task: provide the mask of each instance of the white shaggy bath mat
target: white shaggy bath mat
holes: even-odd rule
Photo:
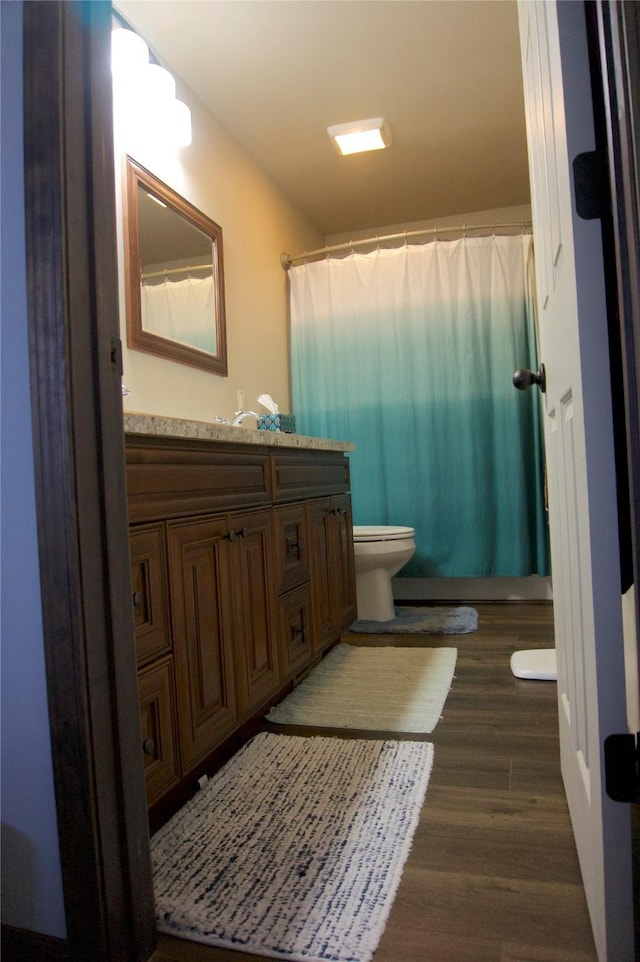
[[[432,732],[439,719],[452,682],[457,655],[457,648],[360,647],[342,643],[333,648],[301,684],[266,716],[268,720],[280,724],[426,734]]]
[[[426,742],[363,740],[262,734],[255,737],[151,840],[158,929],[181,938],[296,962],[369,962],[379,943],[412,841],[432,767],[433,746]]]

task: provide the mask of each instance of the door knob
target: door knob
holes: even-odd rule
[[[513,383],[516,388],[520,390],[525,390],[536,384],[544,394],[546,390],[546,380],[544,364],[540,364],[537,371],[535,373],[527,369],[517,369],[513,375]]]

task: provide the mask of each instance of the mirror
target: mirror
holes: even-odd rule
[[[128,156],[125,162],[124,216],[125,220],[125,272],[127,315],[127,340],[129,347],[227,376],[226,336],[221,228]]]

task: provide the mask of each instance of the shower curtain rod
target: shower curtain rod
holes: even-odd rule
[[[339,251],[352,250],[357,247],[399,240],[406,240],[413,237],[451,233],[462,233],[464,237],[468,231],[492,231],[518,228],[522,234],[531,232],[532,226],[531,222],[498,223],[477,225],[460,225],[453,227],[439,227],[409,231],[357,240],[329,246],[307,252],[293,257],[287,253],[282,253],[280,259],[282,267],[286,271],[298,261],[303,261],[310,257],[316,257]]]
[[[202,264],[198,265],[195,265],[162,270],[161,271],[146,273],[141,273],[140,277],[142,281],[153,278],[167,276],[172,274],[189,272],[193,270],[208,269],[212,269],[213,264]]]

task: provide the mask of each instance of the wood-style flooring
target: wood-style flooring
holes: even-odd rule
[[[551,604],[478,604],[479,626],[475,633],[460,636],[368,635],[345,634],[344,640],[356,644],[390,644],[458,647],[455,678],[439,724],[427,739],[435,744],[434,767],[413,846],[374,962],[597,962],[560,772],[555,682],[521,681],[512,676],[508,663],[513,650],[553,646],[553,618]],[[162,935],[153,962],[259,962],[258,956],[200,945]],[[282,726],[264,725],[271,730],[286,731]]]

